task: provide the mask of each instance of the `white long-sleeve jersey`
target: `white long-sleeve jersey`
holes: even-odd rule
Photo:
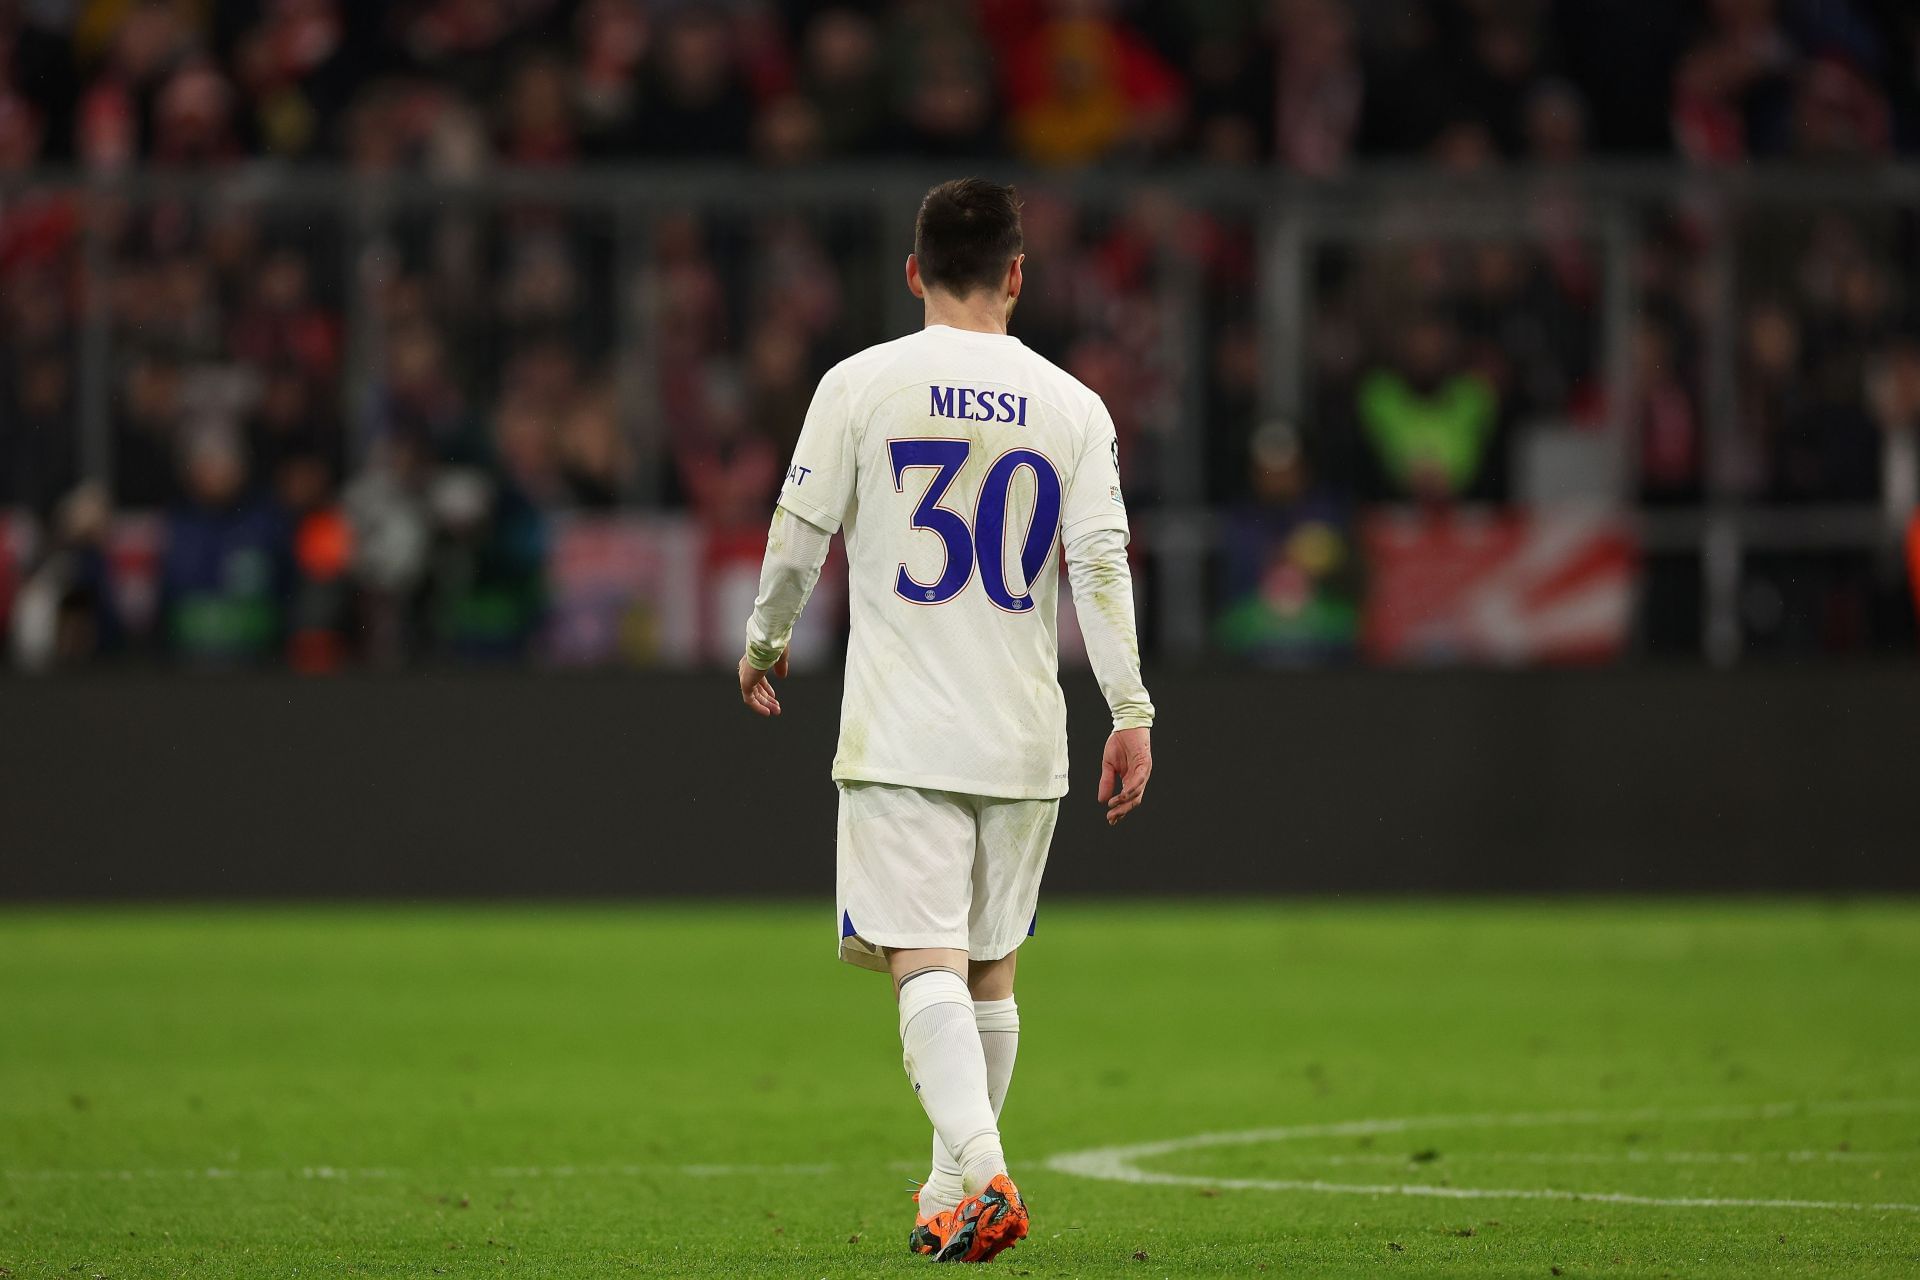
[[[1008,336],[930,326],[919,333],[868,349],[830,370],[816,391],[774,515],[760,593],[747,633],[749,660],[764,669],[782,652],[836,530],[847,539],[851,621],[840,737],[833,777],[1012,798],[1057,798],[1068,790],[1064,699],[1057,680],[1058,551],[1063,545],[1087,648],[1117,729],[1151,725],[1154,710],[1141,681],[1115,430],[1103,402],[1079,381]]]

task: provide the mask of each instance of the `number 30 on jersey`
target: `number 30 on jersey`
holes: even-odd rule
[[[913,513],[912,528],[936,533],[945,547],[945,563],[937,580],[921,583],[901,563],[895,582],[895,594],[915,604],[942,604],[958,596],[971,579],[976,563],[988,598],[998,609],[1021,614],[1035,607],[1029,590],[1044,567],[1054,540],[1062,509],[1062,482],[1052,462],[1037,450],[1013,448],[996,459],[983,481],[972,527],[960,513],[939,505],[970,454],[970,441],[945,438],[907,438],[888,441],[895,491],[904,492],[903,475],[912,468],[935,470]],[[1021,582],[1017,593],[1006,580],[1005,559],[1007,505],[1015,475],[1023,467],[1032,472],[1035,480],[1034,512],[1020,549]]]

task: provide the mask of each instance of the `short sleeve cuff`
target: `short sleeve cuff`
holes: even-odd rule
[[[1130,528],[1125,512],[1117,510],[1111,513],[1102,513],[1085,517],[1063,526],[1063,541],[1070,543],[1086,534],[1112,530],[1130,538]]]
[[[827,513],[788,489],[782,492],[777,501],[777,505],[831,535],[840,531],[841,519]]]

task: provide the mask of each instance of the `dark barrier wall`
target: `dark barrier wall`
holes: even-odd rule
[[[0,897],[25,898],[803,893],[831,898],[835,801],[828,773],[838,707],[837,681],[795,678],[781,685],[787,715],[772,723],[748,715],[724,673],[712,677],[444,675],[349,679],[124,677],[0,684]],[[1048,874],[1049,890],[1112,893],[1920,888],[1920,670],[1851,668],[1809,671],[1231,675],[1157,675],[1157,773],[1147,805],[1118,831],[1105,828],[1092,797],[1105,716],[1089,677],[1069,677],[1074,774]]]

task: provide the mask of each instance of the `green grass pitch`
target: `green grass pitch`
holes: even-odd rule
[[[1034,1276],[1920,1276],[1920,904],[1751,902],[1047,904],[1022,964],[1023,1045],[1003,1129],[1035,1228],[991,1273]],[[787,905],[9,910],[0,913],[0,1277],[891,1276],[934,1265],[905,1253],[908,1177],[924,1172],[926,1127],[905,1082],[884,980],[835,963],[826,909]]]

